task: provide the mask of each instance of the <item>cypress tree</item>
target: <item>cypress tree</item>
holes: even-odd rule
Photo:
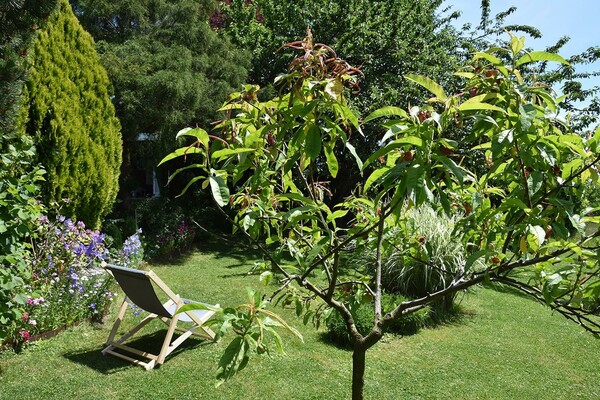
[[[46,203],[60,202],[64,197],[71,200],[60,209],[64,215],[82,220],[89,226],[97,227],[103,218],[111,209],[118,190],[118,180],[122,149],[120,127],[108,90],[110,82],[96,52],[92,37],[83,29],[74,15],[67,0],[62,0],[39,31],[31,52],[31,65],[28,72],[26,94],[23,106],[27,108],[26,132],[33,137],[38,150],[39,162],[47,169],[46,181],[43,185],[43,198]]]

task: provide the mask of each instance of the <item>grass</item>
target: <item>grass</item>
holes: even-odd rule
[[[575,325],[524,297],[492,288],[483,288],[463,298],[463,307],[468,313],[459,321],[407,337],[387,337],[367,353],[365,398],[378,399],[552,399],[563,398],[600,399],[600,343]],[[127,399],[131,398],[168,399],[193,398],[237,399],[337,399],[350,398],[351,352],[325,344],[321,333],[303,325],[287,310],[278,310],[304,334],[305,344],[285,335],[287,356],[255,357],[240,375],[218,389],[213,388],[216,364],[228,341],[216,344],[188,340],[187,347],[171,356],[163,366],[149,372],[113,357],[103,357],[100,352],[115,314],[116,303],[104,326],[83,324],[68,330],[53,338],[35,343],[18,355],[7,351],[0,356],[0,399]],[[228,249],[222,252],[214,251],[197,252],[180,261],[151,266],[155,272],[182,296],[234,306],[244,300],[246,286],[259,287],[258,277],[245,275],[253,261],[245,252]],[[142,337],[147,344],[156,345],[161,339],[149,329]]]

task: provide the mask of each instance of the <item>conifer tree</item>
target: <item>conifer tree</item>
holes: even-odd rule
[[[118,179],[122,153],[120,127],[108,90],[110,84],[106,73],[95,50],[93,39],[80,25],[67,0],[61,0],[39,32],[31,51],[31,64],[28,74],[26,93],[23,105],[28,111],[27,116],[26,132],[34,138],[38,151],[39,161],[47,170],[46,181],[43,186],[43,199],[45,203],[59,202],[63,198],[71,199],[60,212],[72,217],[82,220],[89,226],[97,227],[103,218],[111,209],[118,190]]]

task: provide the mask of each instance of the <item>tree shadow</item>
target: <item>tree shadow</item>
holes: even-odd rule
[[[63,354],[63,357],[78,364],[82,365],[106,375],[115,373],[132,368],[141,368],[127,361],[111,355],[104,355],[100,352],[105,346],[102,347],[82,350]],[[155,354],[159,353],[167,331],[168,330],[164,329],[126,342],[127,345],[134,348]],[[166,362],[175,357],[183,351],[195,349],[213,342],[194,337],[190,337],[175,350],[166,358]],[[131,355],[126,352],[116,349],[126,355]],[[155,368],[160,368],[159,364]],[[173,339],[176,339],[176,334]]]
[[[507,285],[500,282],[487,282],[482,284],[483,287],[489,289],[493,290],[499,293],[515,295],[515,296],[532,301],[537,301],[535,298],[512,286]]]

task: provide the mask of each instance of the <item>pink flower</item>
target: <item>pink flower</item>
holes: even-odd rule
[[[28,312],[24,312],[21,317],[22,320],[25,321],[29,318],[29,314]]]
[[[18,332],[19,333],[23,339],[24,341],[28,341],[30,338],[30,333],[28,331],[22,330]]]

